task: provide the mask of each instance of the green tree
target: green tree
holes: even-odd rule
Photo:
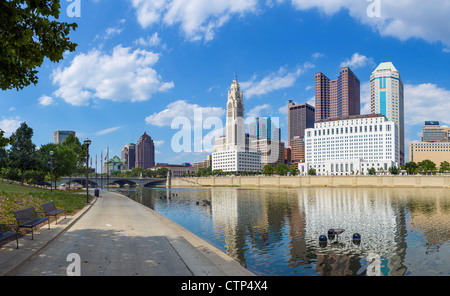
[[[44,58],[48,58],[52,62],[59,62],[63,57],[64,52],[68,51],[73,52],[78,44],[70,42],[68,36],[71,30],[75,30],[78,25],[74,23],[70,24],[63,22],[58,22],[60,6],[60,0],[9,0],[0,2],[0,89],[5,90],[15,88],[19,90],[31,84],[37,84],[37,69],[42,65]]]
[[[371,167],[368,171],[369,175],[375,175],[376,171],[377,170],[373,167]]]
[[[269,174],[269,175],[273,173],[274,169],[270,164],[268,164],[264,166],[263,169],[263,174]]]
[[[68,176],[72,174],[77,168],[77,155],[70,147],[63,145],[58,145],[57,149],[54,155],[55,159],[55,163],[53,171],[55,180],[62,176]],[[86,166],[85,169],[86,171]]]
[[[12,136],[14,137],[14,142],[11,146],[9,154],[10,163],[10,167],[18,169],[21,171],[21,183],[23,186],[23,175],[25,170],[34,169],[36,161],[35,160],[36,155],[35,154],[36,146],[32,143],[33,129],[28,126],[24,121]]]
[[[412,161],[405,164],[405,169],[408,174],[415,174],[415,170],[418,168],[418,164]]]
[[[450,163],[446,161],[444,161],[440,163],[440,172],[444,173],[450,171]]]
[[[316,175],[316,170],[314,168],[310,168],[308,171],[308,175]]]
[[[208,168],[199,168],[196,173],[196,177],[208,176],[209,175],[209,171]]]
[[[394,175],[395,175],[399,174],[400,170],[399,168],[395,166],[391,166],[389,169],[389,172]]]
[[[276,165],[275,170],[277,173],[277,174],[282,176],[286,175],[289,170],[289,169],[288,165],[283,163],[280,163]]]
[[[418,163],[420,169],[426,174],[428,174],[428,172],[431,172],[436,170],[436,164],[430,160],[426,159],[421,162]]]
[[[298,175],[299,173],[298,165],[294,164],[293,163],[290,167],[289,173],[292,175]]]

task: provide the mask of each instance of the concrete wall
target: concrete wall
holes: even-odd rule
[[[420,188],[434,187],[435,188],[450,188],[450,175],[442,176],[419,176],[388,175],[384,176],[235,176],[211,177],[171,178],[172,187],[209,187],[213,186],[254,187],[348,187],[389,187]]]

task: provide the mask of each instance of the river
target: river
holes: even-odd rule
[[[450,275],[450,191],[445,189],[329,188],[271,189],[216,188],[195,189],[175,188],[143,188],[121,189],[129,197],[157,211],[218,248],[238,261],[243,266],[258,275],[276,276],[370,275],[391,276]],[[329,229],[344,229],[340,235],[328,235]],[[320,235],[326,236],[326,241],[319,242]],[[359,234],[361,239],[353,240],[354,234]]]

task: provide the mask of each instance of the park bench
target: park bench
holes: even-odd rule
[[[17,250],[19,247],[18,240],[18,236],[17,232],[3,232],[3,227],[1,226],[7,225],[11,225],[18,226],[14,224],[0,224],[0,241],[3,241],[8,239],[14,236],[15,236],[17,245]]]
[[[56,206],[53,201],[50,202],[42,204],[42,209],[43,207],[46,216],[54,216],[56,220],[56,225],[57,223],[57,216],[62,213],[64,212],[65,214],[65,219],[66,217],[66,211],[65,209],[59,210],[56,207]]]
[[[49,228],[50,230],[50,222],[48,217],[42,218],[38,217],[37,213],[33,206],[25,209],[19,210],[13,212],[18,224],[18,229],[21,228],[30,228],[32,232],[32,240],[34,239],[34,235],[33,228],[34,228],[38,225],[46,221],[48,221]]]

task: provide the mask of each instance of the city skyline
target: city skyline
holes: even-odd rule
[[[70,2],[61,2],[61,21],[78,22],[79,28],[69,37],[79,45],[75,52],[66,54],[64,59],[59,65],[45,61],[39,72],[39,84],[19,90],[2,91],[0,126],[9,135],[24,121],[34,130],[33,142],[39,147],[52,141],[53,132],[59,130],[75,131],[81,142],[88,137],[92,140],[91,156],[105,154],[108,146],[110,156],[119,155],[124,144],[136,142],[145,130],[155,141],[156,163],[177,163],[202,161],[210,151],[174,152],[171,148],[171,139],[177,130],[171,128],[171,120],[176,116],[185,116],[193,122],[194,108],[201,108],[204,117],[217,116],[225,123],[225,107],[223,103],[233,75],[237,73],[245,104],[245,117],[280,117],[281,141],[288,143],[287,105],[290,99],[297,104],[306,103],[314,106],[314,74],[321,71],[334,79],[342,66],[349,66],[361,82],[361,114],[370,114],[370,75],[381,62],[392,62],[401,74],[404,83],[405,127],[405,153],[410,142],[420,141],[423,123],[427,121],[440,121],[442,125],[450,125],[450,119],[445,111],[450,107],[450,83],[446,69],[450,68],[450,26],[444,17],[434,12],[440,9],[445,17],[449,12],[443,1],[437,1],[432,8],[416,0],[396,7],[382,1],[381,18],[366,15],[367,1],[356,1],[352,7],[331,0],[328,5],[306,1],[242,1],[240,5],[230,2],[212,1],[204,4],[200,1],[188,1],[192,10],[186,10],[185,4],[169,6],[173,1],[163,1],[163,7],[143,6],[144,1],[118,1],[113,4],[98,0],[81,2],[81,18],[67,17],[66,9]],[[402,26],[395,27],[390,17],[406,28],[414,27],[418,30],[402,30]],[[418,14],[426,17],[413,19],[406,16]],[[324,39],[323,32],[333,32]],[[182,11],[191,11],[190,16]]]

